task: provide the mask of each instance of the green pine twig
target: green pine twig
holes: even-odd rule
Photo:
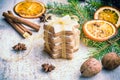
[[[79,18],[80,30],[81,31],[80,38],[82,42],[83,40],[83,43],[90,47],[95,47],[97,51],[92,51],[90,55],[91,56],[92,56],[98,59],[101,59],[103,55],[107,54],[109,52],[113,51],[119,54],[120,54],[120,29],[118,30],[118,34],[116,36],[109,40],[102,42],[96,42],[89,39],[85,36],[82,30],[82,27],[85,22],[89,20],[93,19],[94,12],[100,7],[103,6],[102,2],[101,2],[97,0],[86,0],[86,2],[84,6],[81,6],[78,0],[67,0],[70,2],[67,4],[60,4],[58,3],[48,4],[47,8],[49,9],[48,12],[48,13],[52,13],[60,16],[68,15],[69,14],[70,16],[75,15]]]

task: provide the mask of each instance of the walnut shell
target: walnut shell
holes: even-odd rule
[[[116,68],[120,65],[120,58],[116,53],[112,52],[107,54],[102,58],[102,64],[105,69],[112,70]]]
[[[80,69],[80,71],[82,75],[82,76],[86,77],[90,77],[95,75],[101,71],[102,67],[101,63],[97,60],[95,58],[91,58],[87,60],[82,64],[82,65]]]

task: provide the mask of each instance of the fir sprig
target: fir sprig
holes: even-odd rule
[[[97,59],[101,59],[104,55],[110,52],[116,52],[119,56],[120,54],[120,47],[117,42],[115,42],[111,45],[112,44],[108,44],[101,48],[97,48],[97,49],[94,53],[93,51],[91,56],[97,58]]]
[[[49,3],[47,7],[49,9],[48,12],[49,13],[51,13],[56,14],[61,16],[68,15],[69,13],[70,16],[75,15],[79,18],[79,23],[81,27],[79,28],[82,29],[82,26],[84,22],[91,19],[90,15],[89,17],[89,12],[87,11],[87,7],[86,7],[82,5],[79,5],[81,4],[77,1],[79,0],[69,0],[69,3],[67,4],[56,3],[52,4]]]
[[[98,59],[101,59],[103,55],[107,54],[108,53],[113,51],[119,54],[120,54],[120,29],[118,30],[118,34],[114,37],[109,40],[102,42],[96,42],[91,40],[86,37],[85,36],[83,32],[82,31],[82,27],[85,22],[90,20],[93,19],[94,12],[100,7],[104,5],[100,0],[86,0],[85,4],[83,5],[80,4],[79,0],[68,0],[69,3],[67,4],[56,3],[50,4],[50,2],[47,6],[48,10],[48,13],[52,13],[60,16],[68,15],[69,14],[70,16],[75,15],[79,18],[80,29],[81,33],[80,38],[82,42],[83,40],[83,44],[84,42],[87,46],[91,47],[95,47],[96,49],[96,50],[91,52],[90,56],[92,56]]]
[[[113,38],[107,41],[106,40],[107,44],[103,45],[96,49],[96,51],[92,52],[92,55],[90,55],[98,59],[101,59],[103,55],[104,55],[110,52],[116,52],[119,56],[120,54],[120,29],[118,29],[118,34]]]
[[[86,7],[88,12],[89,12],[89,16],[91,16],[93,18],[94,13],[96,10],[97,9],[102,6],[103,6],[102,2],[99,0],[86,0],[87,5],[84,7]]]

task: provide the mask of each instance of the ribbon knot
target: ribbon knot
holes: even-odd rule
[[[54,16],[52,19],[53,20],[48,20],[48,24],[52,26],[56,24],[58,24],[64,26],[70,24],[72,21],[71,17],[68,15],[65,16],[61,18],[57,17]]]

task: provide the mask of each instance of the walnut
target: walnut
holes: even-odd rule
[[[107,54],[102,58],[102,64],[105,69],[112,70],[116,68],[120,65],[120,58],[116,53],[112,52]]]
[[[91,58],[87,60],[82,64],[82,65],[80,69],[80,71],[82,75],[82,76],[86,77],[90,77],[95,75],[101,71],[102,67],[101,63],[97,60],[95,58]]]
[[[50,64],[44,63],[46,64],[42,64],[42,67],[45,72],[50,72],[55,69],[55,68],[56,67],[51,64]]]
[[[13,49],[17,51],[19,51],[26,50],[26,48],[25,44],[21,43],[16,44],[18,45],[13,46]]]

